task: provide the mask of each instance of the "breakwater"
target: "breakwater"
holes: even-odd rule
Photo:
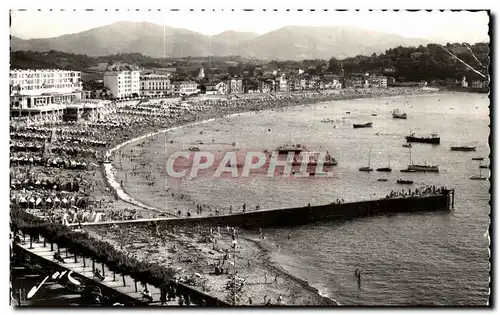
[[[454,190],[444,190],[440,193],[431,195],[397,198],[392,198],[346,203],[335,203],[323,205],[315,205],[291,208],[269,209],[225,215],[190,218],[165,218],[91,223],[84,225],[97,225],[116,224],[125,225],[129,224],[138,225],[154,222],[160,226],[185,225],[215,225],[232,226],[247,229],[253,229],[267,227],[277,227],[306,224],[321,221],[338,221],[379,215],[431,211],[445,211],[453,207],[454,199]]]

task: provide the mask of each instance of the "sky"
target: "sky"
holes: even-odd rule
[[[268,10],[265,12],[261,10],[249,12],[238,9],[234,11],[217,9],[215,13],[208,10],[204,12],[199,10],[192,12],[187,10],[175,11],[122,10],[120,11],[99,9],[95,11],[86,11],[82,9],[64,11],[43,9],[39,11],[34,10],[22,11],[11,11],[12,20],[11,29],[11,35],[26,39],[54,37],[70,33],[75,33],[120,21],[145,21],[178,28],[184,28],[207,35],[214,35],[227,30],[246,31],[262,34],[289,25],[314,26],[341,26],[345,25],[356,26],[375,31],[380,31],[398,34],[407,37],[414,37],[447,42],[472,42],[489,41],[488,32],[489,17],[486,12],[455,12],[447,11],[443,12],[435,11],[429,12],[423,11],[415,12],[373,11],[363,10],[359,12],[351,11],[302,11],[292,10],[288,12],[281,9],[277,12]]]

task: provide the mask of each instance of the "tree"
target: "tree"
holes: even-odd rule
[[[333,57],[329,60],[328,65],[328,71],[330,72],[337,73],[340,69],[340,62],[334,57]]]

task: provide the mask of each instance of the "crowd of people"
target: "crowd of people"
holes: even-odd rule
[[[407,190],[403,189],[399,191],[391,191],[386,197],[386,199],[399,198],[405,198],[422,197],[432,195],[439,195],[444,193],[448,191],[447,187],[441,186],[442,187],[437,187],[434,185],[428,185],[423,187],[414,189],[415,190],[409,189]]]
[[[103,208],[101,203],[93,193],[95,188],[103,183],[94,182],[96,170],[88,166],[103,163],[110,148],[136,137],[192,122],[242,112],[284,108],[290,106],[350,97],[360,97],[360,93],[348,90],[341,90],[329,92],[307,92],[291,94],[268,94],[246,98],[191,99],[187,102],[162,100],[143,101],[113,102],[93,115],[79,121],[68,122],[62,121],[62,115],[11,120],[11,206],[18,207],[44,218],[64,224],[133,219],[142,216],[133,210],[116,210]],[[221,209],[194,203],[192,210],[185,211],[188,217],[195,212],[198,216],[228,214],[238,211],[251,211],[250,207],[245,204],[237,208]],[[427,188],[411,192],[391,192],[390,198],[419,194],[436,193],[445,188]],[[214,271],[228,271],[229,253],[223,251],[223,255],[214,267]],[[236,229],[227,227],[225,232],[237,243],[238,233]],[[168,299],[172,294],[172,288],[163,288],[162,298]],[[219,227],[210,229],[210,233],[224,234]],[[115,192],[105,188],[109,195],[116,198]],[[361,95],[373,96],[374,90]],[[387,95],[388,91],[382,90],[379,96]],[[189,304],[189,299],[183,299],[182,303]],[[260,206],[256,204],[255,209],[259,210]]]

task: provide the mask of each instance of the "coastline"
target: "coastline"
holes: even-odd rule
[[[135,184],[125,181],[124,187],[119,184],[120,180],[125,180],[124,173],[131,169],[134,162],[122,157],[120,158],[125,161],[125,169],[119,169],[118,165],[110,165],[106,172],[106,176],[112,187],[117,190],[119,198],[124,200],[129,203],[146,209],[150,209],[156,213],[162,213],[165,215],[176,216],[174,208],[182,209],[184,214],[190,208],[196,207],[185,199],[177,197],[178,195],[184,197],[181,191],[173,191],[176,196],[170,196],[170,194],[161,193],[164,197],[157,196],[160,194],[148,193],[153,187],[149,187],[145,190],[140,187],[131,187]],[[293,107],[308,106],[327,101],[321,101],[315,102],[315,99],[311,99],[311,102],[302,102],[298,104],[291,104],[288,106],[258,110],[253,110],[227,114],[220,117],[215,117],[209,118],[199,121],[164,129],[153,133],[149,133],[135,138],[117,146],[110,150],[110,154],[118,152],[125,146],[129,147],[132,145],[136,146],[137,143],[158,135],[167,132],[204,124],[217,120],[226,119],[243,114],[256,114],[263,111],[275,111]],[[416,97],[423,95],[436,95],[435,91],[424,91],[413,89],[404,89],[407,94],[387,95],[375,95],[370,98],[381,98]],[[358,95],[349,95],[349,97],[343,98],[335,101],[366,99],[366,95],[360,95],[364,97],[357,98]],[[155,198],[161,199],[155,204],[149,204],[148,201]],[[163,204],[172,204],[175,206],[169,207],[160,207],[158,203]],[[145,161],[144,159],[140,162],[147,163],[151,163],[151,161]],[[138,179],[145,180],[143,177]],[[142,150],[143,154],[146,151]]]
[[[86,228],[94,237],[101,238],[113,246],[120,249],[125,255],[131,255],[144,262],[154,264],[159,264],[165,266],[174,272],[176,280],[207,294],[231,304],[232,300],[232,290],[226,287],[227,282],[233,279],[232,275],[236,270],[238,279],[245,279],[243,289],[237,293],[236,305],[264,306],[268,300],[274,305],[279,305],[280,296],[284,305],[293,306],[335,306],[339,305],[336,301],[320,294],[318,290],[305,281],[294,276],[287,272],[271,259],[271,246],[262,241],[255,239],[254,235],[247,235],[243,232],[237,238],[237,250],[231,249],[233,242],[231,236],[225,228],[193,227],[181,227],[163,229],[155,236],[148,227],[132,227],[125,229],[111,228],[100,225]],[[215,266],[221,266],[224,272],[220,274],[214,274]],[[186,284],[187,279],[196,279],[194,283]]]
[[[313,286],[307,281],[291,274],[291,273],[287,271],[277,262],[272,259],[271,254],[271,250],[272,246],[264,241],[259,240],[251,239],[247,237],[241,237],[254,244],[266,255],[263,263],[268,267],[276,272],[281,274],[282,277],[287,277],[296,282],[303,287],[303,289],[317,295],[320,302],[322,306],[341,306],[341,304],[333,298],[327,296],[321,293],[320,290]]]
[[[240,237],[255,246],[258,250],[259,255],[255,256],[250,255],[247,259],[257,257],[262,260],[261,262],[263,269],[276,274],[290,282],[300,286],[301,290],[306,291],[311,295],[310,299],[307,303],[302,300],[300,305],[341,305],[333,299],[322,295],[320,291],[304,280],[296,277],[287,272],[279,263],[272,261],[271,254],[271,246],[263,241],[251,239],[247,237]],[[118,153],[125,147],[150,138],[163,133],[188,127],[207,123],[219,119],[224,119],[244,113],[255,113],[267,110],[279,110],[279,107],[265,109],[245,111],[220,115],[220,113],[215,113],[214,117],[208,117],[204,115],[207,113],[202,113],[205,119],[198,121],[180,125],[139,136],[119,144],[108,151],[109,156]],[[161,211],[175,216],[174,212],[153,207],[138,199],[136,199],[127,193],[127,189],[120,185],[117,176],[121,172],[115,164],[106,164],[105,169],[105,174],[106,180],[116,193],[119,198],[124,201],[133,205],[156,212]],[[413,91],[413,93],[398,95],[381,95],[371,96],[371,98],[391,98],[404,97],[422,95],[435,94],[436,93],[425,91]],[[308,102],[303,102],[296,104],[291,104],[281,107],[281,109],[299,106],[310,105],[327,101],[327,100],[318,101],[311,98]],[[370,97],[362,94],[362,97],[352,95],[348,97],[331,101],[351,99],[365,99]],[[211,284],[222,285],[217,281],[212,279]],[[182,268],[188,268],[185,263],[181,263]],[[145,254],[144,259],[151,258]],[[220,293],[216,296],[221,299]],[[211,295],[213,292],[205,292]],[[262,270],[257,272],[262,274]]]
[[[146,196],[145,192],[141,190],[131,194],[127,193],[127,190],[132,191],[132,187],[123,187],[117,177],[124,179],[124,170],[119,170],[118,165],[113,164],[106,164],[105,175],[109,185],[117,194],[120,199],[132,205],[158,213],[162,213],[172,216],[177,216],[174,210],[156,205],[152,205],[145,201],[155,197],[152,195]],[[150,138],[167,132],[204,124],[217,120],[226,119],[243,114],[255,114],[262,111],[274,111],[287,108],[312,105],[328,101],[322,100],[310,99],[310,102],[302,102],[281,107],[256,110],[252,110],[226,114],[227,115],[217,115],[217,117],[202,117],[207,119],[205,119],[164,129],[139,136],[120,144],[109,150],[107,154],[111,155],[116,152],[117,153],[126,146],[135,145],[140,142]],[[386,98],[415,97],[423,95],[437,95],[436,91],[429,91],[417,89],[404,89],[405,93],[401,93],[394,95],[371,95],[367,94],[357,95],[349,95],[340,99],[334,99],[329,101],[358,100],[369,98]],[[164,204],[172,203],[187,210],[187,202],[181,198],[174,197],[177,200],[172,200],[169,196],[165,196],[165,200]],[[388,91],[396,91],[400,92],[399,87],[393,90]],[[126,160],[126,164],[133,164],[133,162]],[[182,192],[177,192],[177,195],[182,195]],[[133,195],[141,196],[141,198],[131,196]]]

